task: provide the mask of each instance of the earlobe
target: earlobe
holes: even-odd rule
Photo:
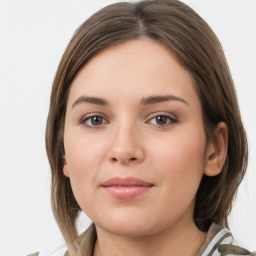
[[[226,159],[228,144],[228,128],[226,124],[227,123],[221,122],[217,125],[214,135],[213,139],[211,139],[208,143],[207,147],[206,164],[204,174],[207,176],[215,176],[219,174],[221,172]]]
[[[66,157],[64,154],[63,159],[63,172],[66,177],[69,177],[69,173],[67,165]]]

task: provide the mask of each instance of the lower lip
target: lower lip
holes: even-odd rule
[[[119,199],[130,199],[135,197],[139,195],[147,192],[151,190],[152,188],[152,186],[110,186],[106,187],[102,187],[104,190],[112,196]]]

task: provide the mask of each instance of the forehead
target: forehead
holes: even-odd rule
[[[199,100],[194,87],[193,79],[189,72],[182,67],[170,51],[165,47],[160,44],[149,39],[137,39],[106,48],[90,59],[78,73],[72,83],[68,103],[69,105],[76,100],[76,98],[82,95],[99,96],[115,101],[118,99],[138,99],[149,95],[170,94],[187,98],[189,100]]]

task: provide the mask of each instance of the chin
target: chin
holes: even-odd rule
[[[158,218],[152,218],[152,216],[145,215],[141,214],[134,214],[130,215],[126,214],[122,214],[118,213],[120,214],[106,215],[105,214],[104,219],[99,219],[94,221],[95,225],[104,230],[113,234],[121,236],[137,237],[142,236],[152,235],[157,233],[160,232],[162,224]]]
[[[139,223],[139,225],[135,225],[138,223],[128,223],[113,221],[116,223],[108,223],[107,226],[105,222],[103,225],[97,225],[102,229],[103,229],[108,232],[119,236],[136,237],[140,236],[144,236],[149,235],[153,233],[152,227],[147,226],[149,225],[144,225],[144,223]]]

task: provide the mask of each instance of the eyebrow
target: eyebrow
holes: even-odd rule
[[[105,100],[101,98],[96,97],[82,96],[80,97],[72,104],[72,108],[77,105],[83,102],[87,103],[91,103],[96,105],[105,106],[109,105],[109,103]]]
[[[172,95],[167,95],[161,96],[155,95],[157,96],[151,96],[144,98],[142,98],[140,104],[144,105],[155,104],[168,101],[177,101],[187,104],[185,105],[189,105],[187,101],[182,98]]]
[[[189,105],[187,101],[182,98],[172,95],[164,95],[162,96],[158,95],[154,95],[156,96],[151,96],[144,98],[141,99],[140,104],[143,105],[148,105],[155,104],[168,101],[177,101],[187,104],[185,105]],[[110,104],[104,99],[98,97],[82,96],[81,96],[72,104],[72,108],[81,103],[89,103],[102,106],[109,106]]]

